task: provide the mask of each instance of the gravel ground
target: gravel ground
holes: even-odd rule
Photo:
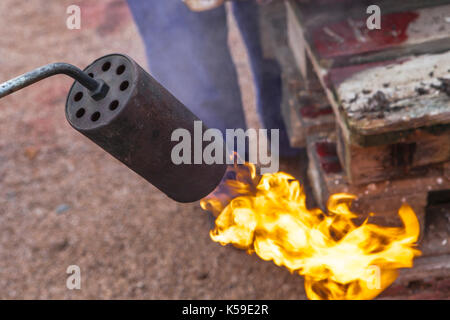
[[[235,249],[218,245],[209,239],[210,220],[197,204],[176,204],[71,128],[65,119],[63,108],[71,80],[62,75],[44,81],[0,101],[0,289],[0,298],[29,299],[105,299],[109,298],[196,299],[303,299],[304,295],[302,278],[274,265]],[[46,63],[64,61],[83,67],[99,56],[113,52],[127,53],[145,66],[144,49],[125,2],[121,0],[90,1],[2,0],[0,4],[0,78],[4,80]],[[246,57],[236,30],[232,27],[230,41],[239,71],[241,85],[249,123],[253,126],[258,125],[254,110],[254,97]],[[77,4],[82,7],[82,30],[68,30],[65,25],[67,5]],[[74,263],[81,268],[82,290],[67,290],[66,285],[66,268]]]

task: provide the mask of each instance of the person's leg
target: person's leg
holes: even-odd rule
[[[217,128],[224,132],[226,128],[246,128],[237,74],[227,44],[226,12],[224,6],[206,12],[192,12],[179,0],[128,0],[130,8],[145,44],[151,74],[164,86],[180,100],[210,128]]]
[[[261,121],[264,127],[268,129],[280,129],[280,155],[288,157],[297,155],[300,149],[294,149],[290,147],[286,129],[281,113],[282,84],[281,79],[281,70],[277,61],[272,59],[264,59],[260,38],[258,6],[254,1],[233,2],[233,11],[247,49],[253,76],[255,81],[257,100],[257,106]]]

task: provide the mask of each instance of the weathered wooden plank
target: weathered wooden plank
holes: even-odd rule
[[[450,158],[450,130],[439,132],[433,132],[418,129],[409,133],[408,137],[395,144],[367,147],[361,147],[357,145],[346,143],[339,129],[337,143],[338,154],[345,174],[349,183],[356,184],[367,184],[367,183],[408,176],[412,177],[421,175],[427,172],[426,165],[448,161]]]
[[[306,137],[304,128],[297,109],[300,107],[298,101],[295,96],[297,91],[301,89],[301,84],[298,80],[294,82],[290,79],[283,75],[283,93],[282,114],[284,122],[286,127],[289,140],[291,147],[302,148],[306,146]]]
[[[335,131],[335,119],[334,114],[323,93],[324,92],[314,92],[304,88],[305,82],[303,82],[303,86],[301,88],[292,81],[291,80],[287,94],[289,97],[289,113],[285,120],[289,128],[288,133],[292,147],[306,147],[306,137],[309,135],[324,133],[329,133]]]
[[[399,1],[383,1],[377,4],[381,10],[381,29],[369,30],[365,22],[369,17],[366,11],[368,5],[373,3],[358,2],[344,5],[335,4],[324,8],[320,6],[302,6],[298,3],[292,2],[288,7],[289,15],[294,15],[302,27],[291,30],[291,34],[301,42],[303,37],[309,44],[312,51],[321,65],[328,68],[333,67],[388,60],[407,55],[440,52],[450,49],[449,25],[447,20],[450,15],[450,5],[433,6],[430,2],[419,4],[415,1]],[[450,3],[444,0],[440,3]]]
[[[450,15],[450,5],[426,8],[413,11],[390,13],[381,16],[381,29],[369,30],[366,25],[367,15],[363,11],[360,19],[348,18],[342,21],[325,24],[306,32],[312,44],[313,49],[322,63],[331,66],[351,65],[376,61],[390,60],[405,55],[442,52],[450,49],[450,25],[446,20]]]
[[[288,0],[297,3],[302,9],[308,13],[308,18],[307,22],[310,24],[320,24],[327,21],[331,21],[342,20],[343,15],[353,17],[360,14],[359,11],[371,5],[376,4],[383,8],[388,13],[410,10],[414,10],[427,7],[449,4],[450,0],[405,0],[401,1],[395,0],[379,0],[375,2],[372,0]],[[325,18],[319,19],[316,15],[323,14]],[[281,0],[271,0],[274,1],[283,1]]]
[[[372,66],[356,69],[345,68],[333,69],[328,75],[328,82],[334,89],[344,117],[350,130],[362,135],[373,135],[393,131],[399,131],[441,124],[450,124],[450,51],[442,54],[425,55],[394,61],[387,65]]]
[[[292,104],[293,111],[300,120],[302,125],[305,137],[312,135],[334,132],[335,128],[335,117],[333,111],[319,82],[314,73],[310,73],[310,78],[304,81],[304,87],[292,95],[292,99],[298,102]]]
[[[310,71],[308,67],[308,63],[306,55],[306,42],[304,38],[304,31],[298,18],[294,11],[290,9],[288,3],[286,8],[287,20],[287,31],[288,43],[290,47],[299,71],[300,71],[303,78],[308,78]]]

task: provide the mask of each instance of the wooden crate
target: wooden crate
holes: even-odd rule
[[[333,43],[332,36],[329,36],[330,48],[321,50],[314,37],[318,19],[311,18],[305,19],[295,3],[289,2],[287,6],[290,44],[293,51],[306,52],[323,86],[335,113],[338,130],[339,153],[345,173],[351,183],[361,184],[409,175],[421,174],[424,166],[450,160],[450,51],[416,56],[402,56],[414,52],[419,52],[417,48],[426,48],[430,51],[441,51],[449,45],[443,37],[449,35],[446,25],[442,23],[445,16],[450,16],[450,6],[423,8],[413,12],[419,17],[406,27],[407,37],[402,42],[397,41],[392,44],[369,42],[360,47],[355,46],[339,50]],[[327,53],[334,52],[336,60],[327,63]],[[428,29],[437,32],[425,33],[418,27],[429,24]],[[354,60],[358,56],[365,56],[367,60]],[[435,42],[443,45],[439,49],[431,43]],[[369,53],[378,55],[376,59],[369,58]],[[301,68],[304,62],[297,60],[297,65]],[[431,24],[435,20],[441,22]]]
[[[397,211],[403,201],[410,202],[419,217],[423,239],[420,247],[424,256],[415,259],[414,268],[401,270],[400,276],[395,284],[409,286],[410,283],[438,277],[448,277],[450,273],[449,246],[443,243],[442,232],[434,230],[425,231],[425,208],[427,201],[426,196],[429,191],[438,190],[449,187],[450,173],[449,164],[440,165],[429,172],[428,178],[416,180],[405,179],[401,182],[393,181],[370,183],[363,186],[353,186],[349,184],[340,164],[336,144],[337,136],[326,132],[321,138],[320,130],[313,130],[302,135],[301,139],[308,137],[308,150],[310,162],[309,174],[317,202],[318,201],[323,208],[330,194],[340,192],[348,192],[355,193],[359,198],[354,204],[354,211],[362,212],[361,219],[366,218],[368,212],[373,211],[379,213],[369,221],[390,225],[398,225]],[[295,132],[304,132],[305,125],[295,110],[300,110],[300,105],[297,101],[297,97],[302,95],[294,92],[302,92],[302,79],[309,79],[313,73],[305,50],[301,51],[296,50],[293,55],[301,75],[288,78],[285,83],[290,83],[293,87],[285,87],[291,90],[290,97],[293,101],[287,117],[287,122],[297,124]],[[337,12],[331,6],[341,3],[346,5],[347,12],[354,10],[354,5],[349,9],[349,4],[353,5],[356,1],[348,0],[301,0],[302,3],[310,2],[314,7],[324,5],[332,12]],[[399,11],[406,2],[413,8],[412,1],[392,1],[391,12]],[[290,42],[294,41],[297,47],[301,47],[298,42],[299,36],[290,30],[288,34]],[[390,148],[389,152],[395,154],[405,149],[399,142],[399,146]],[[414,1],[415,8],[423,6],[425,2],[431,2],[438,3],[438,1]],[[319,154],[314,142],[324,142]],[[438,146],[439,142],[434,143],[428,142],[427,147]],[[419,130],[419,134],[426,134],[426,131]],[[438,217],[445,220],[445,214]],[[330,21],[329,17],[325,17],[325,22]],[[433,227],[428,221],[427,228]],[[372,4],[372,1],[367,1],[366,5]],[[334,21],[338,20],[334,14]],[[440,146],[446,146],[442,142]],[[427,172],[421,172],[426,176]],[[368,157],[373,158],[369,153]],[[367,146],[364,151],[368,151]]]

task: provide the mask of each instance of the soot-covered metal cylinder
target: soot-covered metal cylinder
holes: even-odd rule
[[[91,97],[89,91],[78,82],[73,83],[66,102],[66,116],[71,126],[97,144],[155,186],[171,198],[179,202],[191,202],[199,200],[212,192],[220,182],[226,170],[226,164],[174,164],[171,158],[172,149],[178,142],[171,141],[172,132],[179,128],[185,128],[194,138],[194,121],[200,121],[185,106],[128,56],[117,54],[100,57],[84,70],[92,77],[103,80],[110,88],[104,98],[96,100]]]

